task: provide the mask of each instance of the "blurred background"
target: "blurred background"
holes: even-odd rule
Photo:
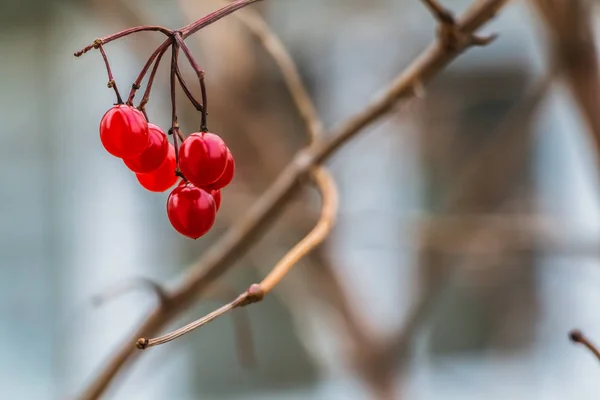
[[[533,7],[525,1],[514,1],[483,31],[501,34],[489,47],[471,49],[438,76],[419,98],[408,101],[346,145],[327,163],[338,184],[341,201],[337,224],[328,241],[295,268],[271,298],[233,314],[250,319],[251,337],[242,332],[242,347],[231,315],[168,344],[150,350],[114,382],[103,399],[507,399],[596,399],[600,390],[600,369],[592,355],[568,342],[567,333],[575,326],[600,342],[599,206],[596,146],[585,119],[566,84],[549,76],[547,30]],[[223,203],[214,230],[196,242],[173,231],[164,213],[167,195],[146,192],[122,163],[104,151],[98,137],[99,120],[114,101],[98,51],[75,60],[72,53],[102,36],[135,25],[182,26],[223,5],[219,0],[1,0],[0,5],[0,178],[0,399],[75,399],[158,301],[149,290],[133,290],[95,307],[93,297],[145,279],[171,287],[181,280],[181,273],[242,216],[308,139],[277,68],[259,44],[234,15],[199,32],[187,41],[207,75],[211,130],[223,137],[237,159],[236,178],[223,192]],[[418,0],[270,0],[253,5],[289,48],[327,127],[333,127],[359,110],[435,38],[435,21]],[[308,185],[288,206],[284,214],[219,283],[230,292],[239,293],[261,278],[315,224],[320,206],[319,194]],[[126,92],[150,53],[163,40],[160,34],[147,32],[105,46],[121,92]],[[167,61],[163,63],[147,110],[152,120],[166,129],[170,121]],[[180,120],[184,133],[190,133],[200,121],[196,111],[180,96]],[[190,322],[224,302],[206,299],[181,317],[170,328]],[[442,3],[458,13],[466,8],[470,0],[446,0]],[[200,93],[191,70],[183,68],[195,93]],[[598,13],[586,13],[593,28]]]

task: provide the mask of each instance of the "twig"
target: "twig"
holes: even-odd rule
[[[188,98],[197,111],[202,111],[202,104],[194,97],[186,83],[184,79],[178,64],[176,66],[176,75],[181,87]]]
[[[383,93],[361,111],[334,130],[322,141],[307,149],[301,150],[274,182],[249,210],[204,256],[191,266],[181,285],[172,292],[173,297],[168,309],[155,309],[133,335],[133,339],[126,340],[116,352],[110,361],[83,394],[81,399],[96,399],[101,395],[124,366],[132,362],[137,338],[150,336],[157,333],[169,322],[194,303],[206,288],[226,271],[233,261],[237,259],[279,213],[299,186],[299,180],[307,175],[313,166],[319,164],[364,128],[392,110],[394,105],[401,99],[414,96],[414,86],[425,84],[466,49],[460,48],[453,50],[444,49],[434,42],[403,72],[397,77]],[[493,18],[501,7],[509,0],[479,0],[467,10],[458,23],[464,33],[472,33]]]
[[[131,34],[143,31],[158,31],[168,36],[172,36],[172,31],[163,27],[159,26],[140,26],[136,27],[133,27],[105,37],[97,39],[91,44],[85,47],[81,50],[74,53],[74,57],[79,57],[84,54],[93,49],[96,48],[98,43],[102,45],[107,44],[122,37],[127,36]]]
[[[582,344],[600,361],[600,351],[580,330],[574,330],[569,333],[570,340],[575,343]]]
[[[182,38],[185,39],[199,30],[238,10],[251,4],[263,0],[237,0],[222,8],[214,12],[199,20],[189,24],[181,29],[180,30]]]
[[[205,73],[200,67],[195,60],[191,52],[185,43],[180,33],[176,33],[174,37],[177,44],[181,49],[188,60],[190,65],[196,74],[200,83],[202,100],[202,102],[200,132],[208,132],[207,123],[207,96],[205,78]]]
[[[141,84],[148,70],[156,58],[156,60],[151,75],[149,79],[148,86],[151,87],[157,70],[161,59],[168,46],[173,42],[170,38],[165,41],[152,53],[150,57],[147,61],[136,79],[133,84],[128,97],[127,104],[132,106],[135,95]],[[146,96],[144,94],[144,99]],[[148,95],[149,97],[149,90]]]
[[[107,71],[108,77],[108,82],[107,87],[113,89],[117,98],[117,104],[123,104],[121,96],[117,87],[116,81],[114,79],[107,56],[103,48],[102,43],[98,41],[95,45],[101,53]]]
[[[141,111],[145,111],[145,107],[149,100],[151,92],[157,71],[161,60],[163,56],[168,49],[169,45],[173,42],[170,39],[166,41],[157,49],[158,53],[152,70],[141,101],[138,106]],[[130,96],[131,100],[134,98]]]
[[[177,170],[179,170],[179,151],[178,149],[179,127],[177,115],[176,100],[176,88],[175,83],[177,71],[178,54],[179,48],[176,42],[172,44],[171,68],[170,73],[170,84],[172,116],[171,121],[171,127],[168,132],[171,133],[173,138],[173,144],[175,152],[175,155]]]

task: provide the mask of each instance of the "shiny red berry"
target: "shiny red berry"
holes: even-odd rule
[[[219,190],[208,190],[209,194],[212,196],[215,201],[216,210],[217,212],[220,208],[221,202],[221,191]]]
[[[159,168],[165,160],[168,154],[169,144],[167,137],[161,128],[151,123],[148,124],[149,134],[149,141],[148,145],[144,151],[138,155],[122,159],[129,169],[137,173],[149,173]]]
[[[166,158],[159,168],[152,172],[144,174],[137,173],[136,176],[140,184],[149,191],[158,192],[163,192],[174,186],[179,178],[175,173],[176,169],[176,161],[174,148],[172,144],[168,143],[168,152]]]
[[[183,235],[193,239],[197,239],[207,233],[214,224],[216,216],[216,206],[214,198],[206,191],[197,187],[190,183],[187,183],[176,187],[171,193],[167,201],[167,213],[169,220],[176,231]]]
[[[180,166],[181,172],[190,182],[199,187],[205,187],[217,181],[224,172],[227,164],[227,147],[220,137],[211,133],[201,132],[203,133],[194,133],[184,140],[181,146],[179,154]]]
[[[142,112],[130,106],[121,104],[122,105],[116,105],[109,109],[102,118],[100,126],[100,138],[103,145],[108,152],[117,157],[130,157],[141,153],[148,146],[148,124]]]
[[[213,189],[220,189],[226,187],[232,180],[234,176],[235,168],[235,162],[233,157],[229,149],[227,149],[227,163],[224,171],[220,178],[215,182],[209,185],[208,184],[208,188]]]

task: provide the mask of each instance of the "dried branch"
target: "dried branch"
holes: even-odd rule
[[[123,104],[121,96],[117,87],[116,81],[114,79],[110,65],[106,54],[103,48],[102,43],[98,41],[95,44],[96,48],[100,51],[107,71],[108,79],[107,87],[113,89],[115,93],[117,100],[117,104]]]
[[[249,210],[247,214],[222,237],[200,260],[190,267],[189,271],[182,284],[172,292],[172,299],[168,307],[158,308],[153,311],[130,340],[125,341],[121,347],[80,398],[87,399],[96,399],[101,395],[124,366],[133,361],[135,348],[132,344],[139,338],[153,335],[165,327],[168,323],[194,303],[209,285],[229,269],[231,263],[237,259],[279,213],[298,187],[301,179],[309,174],[314,166],[319,164],[330,156],[340,147],[363,129],[391,111],[399,100],[414,96],[414,88],[422,85],[442,70],[472,43],[462,43],[458,48],[449,49],[434,42],[403,72],[390,85],[382,94],[358,113],[327,135],[325,139],[306,149],[300,151],[274,182]],[[480,0],[468,9],[457,23],[463,33],[470,35],[494,17],[500,8],[506,4],[509,0]]]

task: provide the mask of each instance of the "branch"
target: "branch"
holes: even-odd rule
[[[594,37],[592,3],[588,0],[531,0],[534,4],[546,25],[550,37],[551,61],[559,67],[591,133],[596,147],[596,156],[600,158],[600,115],[598,111],[600,107],[600,77],[598,56]]]
[[[442,70],[469,46],[468,42],[456,49],[447,49],[434,42],[403,72],[398,76],[384,92],[363,110],[349,119],[339,127],[326,135],[327,139],[299,152],[274,182],[241,219],[199,260],[191,266],[181,285],[172,292],[172,300],[167,308],[155,309],[130,339],[126,340],[110,361],[83,394],[81,399],[97,399],[106,389],[123,367],[134,360],[135,343],[137,338],[151,336],[163,329],[168,323],[193,304],[207,287],[229,269],[232,263],[239,258],[248,247],[280,212],[299,186],[300,179],[306,177],[313,167],[319,164],[333,154],[336,150],[362,130],[392,110],[394,105],[400,100],[414,96],[414,88],[424,84]],[[458,24],[463,32],[472,33],[493,18],[499,10],[509,0],[479,0],[459,19]]]

